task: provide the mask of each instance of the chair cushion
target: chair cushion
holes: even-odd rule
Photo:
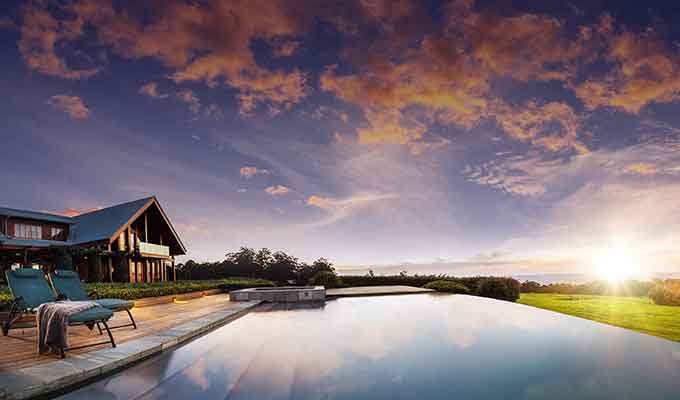
[[[119,299],[97,299],[93,300],[101,306],[110,310],[121,310],[130,309],[134,307],[134,301]]]
[[[90,309],[89,309],[73,315],[69,319],[69,323],[81,323],[93,321],[103,320],[107,320],[113,316],[113,312],[111,310],[101,307],[95,307]]]

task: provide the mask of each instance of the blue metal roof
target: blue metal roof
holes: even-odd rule
[[[73,219],[69,217],[52,214],[48,213],[32,211],[15,209],[10,208],[0,207],[0,215],[3,215],[13,217],[31,219],[43,221],[62,223],[70,224],[73,223]]]
[[[79,244],[102,240],[108,240],[138,212],[151,201],[154,197],[149,197],[137,200],[79,215],[72,219],[71,231],[69,241],[73,244]]]
[[[0,208],[0,215],[4,215],[46,221],[65,223],[70,225],[68,241],[37,240],[25,239],[4,236],[0,234],[0,244],[21,246],[42,247],[72,245],[84,244],[98,241],[109,240],[133,218],[148,205],[155,201],[155,196],[137,200],[90,212],[73,217],[64,217],[46,213],[6,208]],[[187,251],[157,201],[156,201],[159,210],[165,219],[177,242],[183,254]]]

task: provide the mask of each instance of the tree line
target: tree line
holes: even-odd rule
[[[297,258],[282,251],[273,251],[267,248],[257,250],[247,247],[241,247],[238,251],[227,253],[224,260],[217,262],[198,262],[190,260],[176,266],[178,274],[178,279],[195,280],[220,279],[231,277],[243,277],[265,279],[281,283],[285,282],[289,283],[306,284],[317,274],[321,272],[336,274],[333,264],[325,258],[320,258],[310,264],[301,261]]]

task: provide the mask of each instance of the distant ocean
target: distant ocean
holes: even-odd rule
[[[451,268],[451,270],[447,270],[440,268],[434,270],[422,269],[415,270],[412,265],[405,265],[400,268],[395,266],[372,268],[374,275],[396,275],[401,271],[405,271],[410,275],[416,274],[423,275],[427,275],[432,274],[437,275],[444,274],[456,277],[476,276],[480,275],[489,276],[509,276],[516,279],[521,282],[528,281],[534,281],[542,284],[559,283],[576,283],[576,284],[589,282],[600,279],[596,275],[583,273],[537,273],[533,274],[527,273],[505,273],[498,271],[482,270],[478,271],[462,270],[458,268]],[[337,272],[341,275],[363,275],[367,274],[370,268],[344,267],[339,267]],[[680,272],[670,272],[660,273],[652,273],[647,279],[680,279]],[[635,279],[646,280],[642,278]]]

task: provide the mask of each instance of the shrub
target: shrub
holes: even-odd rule
[[[341,281],[339,277],[334,273],[330,271],[320,271],[313,276],[310,280],[310,284],[317,286],[323,286],[326,288],[333,288],[337,287],[341,285]]]
[[[447,280],[436,280],[428,283],[424,285],[424,288],[431,289],[441,292],[460,294],[469,294],[470,292],[469,288],[462,284],[455,282]]]
[[[680,280],[667,280],[656,282],[649,291],[648,295],[655,304],[662,305],[680,306]]]
[[[12,301],[12,297],[8,289],[4,287],[0,286],[0,310],[9,309],[10,306]]]
[[[480,283],[475,293],[477,296],[486,297],[509,301],[515,302],[519,298],[520,292],[520,287],[519,282],[511,278],[498,278],[493,277],[489,278],[484,278]]]
[[[153,282],[155,283],[94,283],[85,285],[88,291],[95,290],[98,298],[117,298],[131,300],[144,298],[170,295],[217,289],[230,290],[240,289],[253,287],[274,286],[272,282],[264,280],[242,279],[223,279],[221,280],[199,281]]]

